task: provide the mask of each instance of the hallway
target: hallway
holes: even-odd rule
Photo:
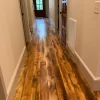
[[[72,61],[70,57],[68,52],[64,46],[60,41],[57,34],[52,31],[52,29],[49,24],[47,19],[37,19],[36,35],[33,35],[33,39],[31,43],[27,45],[28,50],[28,54],[27,59],[21,72],[18,84],[14,98],[14,100],[98,100],[96,99],[100,100],[100,94],[97,92],[95,92],[95,93],[90,90],[87,84],[84,80],[83,78],[78,71],[76,64]]]

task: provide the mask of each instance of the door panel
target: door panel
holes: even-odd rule
[[[45,6],[45,0],[34,0],[35,9],[35,13],[36,17],[46,17]]]
[[[67,21],[66,23],[67,17],[67,1],[66,0],[62,0],[62,27],[61,38],[64,44],[66,44],[66,25]]]
[[[27,4],[26,0],[20,0],[20,7],[22,18],[23,28],[24,30],[25,42],[30,42],[31,38],[31,36],[29,26],[29,20],[28,13]]]

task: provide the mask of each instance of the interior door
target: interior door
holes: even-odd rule
[[[24,31],[25,40],[26,44],[28,42],[30,42],[31,38],[31,36],[29,26],[29,21],[28,17],[29,19],[28,14],[27,4],[26,0],[20,0],[20,7],[22,18],[23,27]]]
[[[35,12],[36,17],[46,17],[45,4],[45,0],[34,0]]]
[[[61,38],[64,44],[66,45],[66,25],[67,21],[66,23],[67,17],[67,0],[62,0],[62,13],[61,11],[62,19],[62,25]]]

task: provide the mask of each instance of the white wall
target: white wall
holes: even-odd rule
[[[0,61],[1,69],[3,74],[4,80],[6,87],[7,90],[9,86],[9,84],[13,75],[15,69],[18,62],[23,49],[25,45],[23,29],[21,15],[20,11],[19,0],[0,0]]]
[[[49,0],[49,18],[51,18],[51,19],[55,25],[55,0]]]
[[[94,4],[95,0],[91,0],[93,1],[89,0],[88,2],[85,0],[84,3],[84,21],[83,26],[84,24],[83,30],[83,34],[82,38],[83,36],[82,47],[82,55],[81,53],[82,58],[91,71],[95,77],[100,77],[100,14],[95,14],[94,11],[95,5],[94,7],[95,3]]]
[[[92,75],[96,78],[99,77],[100,79],[100,14],[94,14],[95,2],[95,0],[81,0],[83,1],[78,0],[72,1],[74,0],[68,0],[68,19],[71,18],[77,21],[76,37],[74,38],[76,38],[75,45],[75,52],[79,55],[81,59],[84,63],[89,71],[90,71],[91,75]],[[69,31],[70,27],[68,26],[68,31],[67,37],[69,34],[70,36]],[[69,21],[68,22],[68,23],[69,26]]]

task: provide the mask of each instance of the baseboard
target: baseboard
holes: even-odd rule
[[[11,91],[13,84],[17,74],[19,67],[21,62],[26,49],[26,46],[24,46],[24,47],[21,54],[18,62],[13,75],[9,84],[7,91],[7,99],[5,100],[8,100],[9,95]]]
[[[49,18],[50,25],[53,31],[55,32],[56,31],[55,26],[55,24],[51,18]]]
[[[99,77],[95,77],[90,70],[83,60],[81,58],[77,52],[75,51],[73,52],[68,45],[68,42],[66,46],[73,60],[77,65],[78,69],[88,83],[90,87],[93,91],[97,91],[100,90],[100,78]]]

